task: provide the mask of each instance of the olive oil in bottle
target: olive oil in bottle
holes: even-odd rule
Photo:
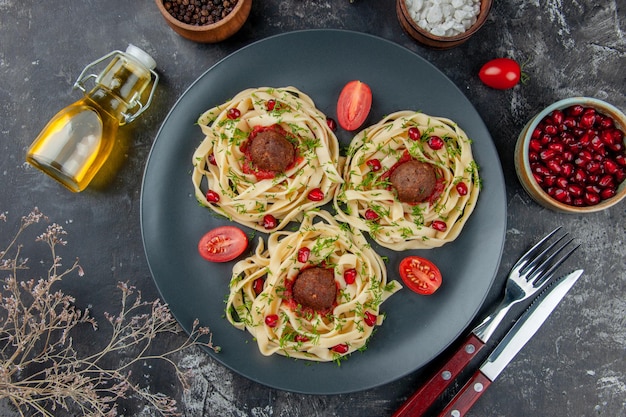
[[[115,51],[87,66],[76,82],[75,87],[81,89],[85,94],[83,98],[63,109],[50,120],[29,148],[26,157],[26,161],[45,173],[76,193],[85,189],[108,158],[114,146],[119,126],[130,122],[140,115],[150,104],[158,81],[158,76],[155,71],[156,63],[147,53],[130,44],[125,52]],[[111,57],[114,58],[99,75],[85,75],[89,68]],[[88,93],[82,83],[89,78],[95,78],[95,85]],[[153,86],[146,104],[141,102],[143,92],[152,82]]]

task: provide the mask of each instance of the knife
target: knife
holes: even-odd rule
[[[453,398],[440,415],[448,417],[461,417],[465,415],[476,401],[499,375],[523,347],[528,342],[541,326],[582,274],[583,270],[579,269],[557,280],[540,294],[496,347],[487,359],[464,386],[458,394]]]

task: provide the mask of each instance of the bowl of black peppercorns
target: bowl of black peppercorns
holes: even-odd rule
[[[169,26],[177,33],[187,39],[203,43],[215,43],[225,40],[237,32],[245,23],[250,13],[252,0],[155,0],[158,8]]]

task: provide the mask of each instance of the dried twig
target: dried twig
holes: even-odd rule
[[[100,351],[81,356],[74,347],[72,337],[74,329],[80,325],[91,325],[95,331],[98,326],[88,310],[76,309],[74,298],[53,287],[65,277],[75,272],[82,277],[83,271],[77,259],[65,269],[56,250],[59,245],[66,246],[65,230],[56,223],[47,226],[46,231],[37,237],[35,241],[46,243],[51,252],[52,262],[46,278],[22,280],[18,275],[28,269],[28,258],[22,258],[23,246],[18,242],[24,230],[34,224],[49,220],[37,208],[22,218],[20,226],[5,250],[0,251],[0,271],[7,271],[0,293],[0,398],[8,398],[23,416],[33,412],[43,416],[54,416],[57,409],[78,410],[84,416],[117,416],[117,400],[139,396],[163,416],[178,416],[176,401],[161,393],[152,393],[132,381],[131,367],[148,360],[160,360],[170,364],[183,388],[188,388],[186,374],[171,357],[194,346],[202,346],[218,351],[218,347],[213,345],[211,333],[207,327],[202,327],[195,321],[190,335],[180,344],[168,351],[153,354],[155,338],[169,334],[177,334],[182,331],[166,306],[159,300],[149,302],[142,300],[140,291],[127,283],[118,283],[121,294],[121,309],[117,315],[105,313],[105,317],[112,329],[110,341]],[[114,367],[106,366],[112,356],[121,352],[132,352],[131,359]],[[0,221],[6,222],[7,213],[0,213]]]

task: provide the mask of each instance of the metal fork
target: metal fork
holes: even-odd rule
[[[512,306],[530,297],[544,287],[557,270],[565,261],[580,245],[572,245],[573,239],[566,240],[567,233],[550,242],[557,234],[561,228],[559,227],[547,235],[526,252],[515,264],[510,271],[506,284],[504,297],[492,313],[488,316],[467,336],[465,341],[452,357],[443,366],[439,371],[435,374],[394,413],[393,417],[409,416],[416,417],[425,413],[435,401],[459,375],[462,371],[485,345],[493,334]]]
[[[486,343],[492,335],[511,307],[520,302],[527,299],[537,292],[554,274],[555,270],[581,245],[571,246],[573,239],[561,244],[568,234],[566,233],[551,244],[549,240],[562,228],[559,227],[548,234],[523,255],[512,268],[507,279],[504,298],[492,314],[486,317],[483,322],[473,329],[473,333],[481,340]],[[557,256],[569,246],[571,247],[558,258]]]

